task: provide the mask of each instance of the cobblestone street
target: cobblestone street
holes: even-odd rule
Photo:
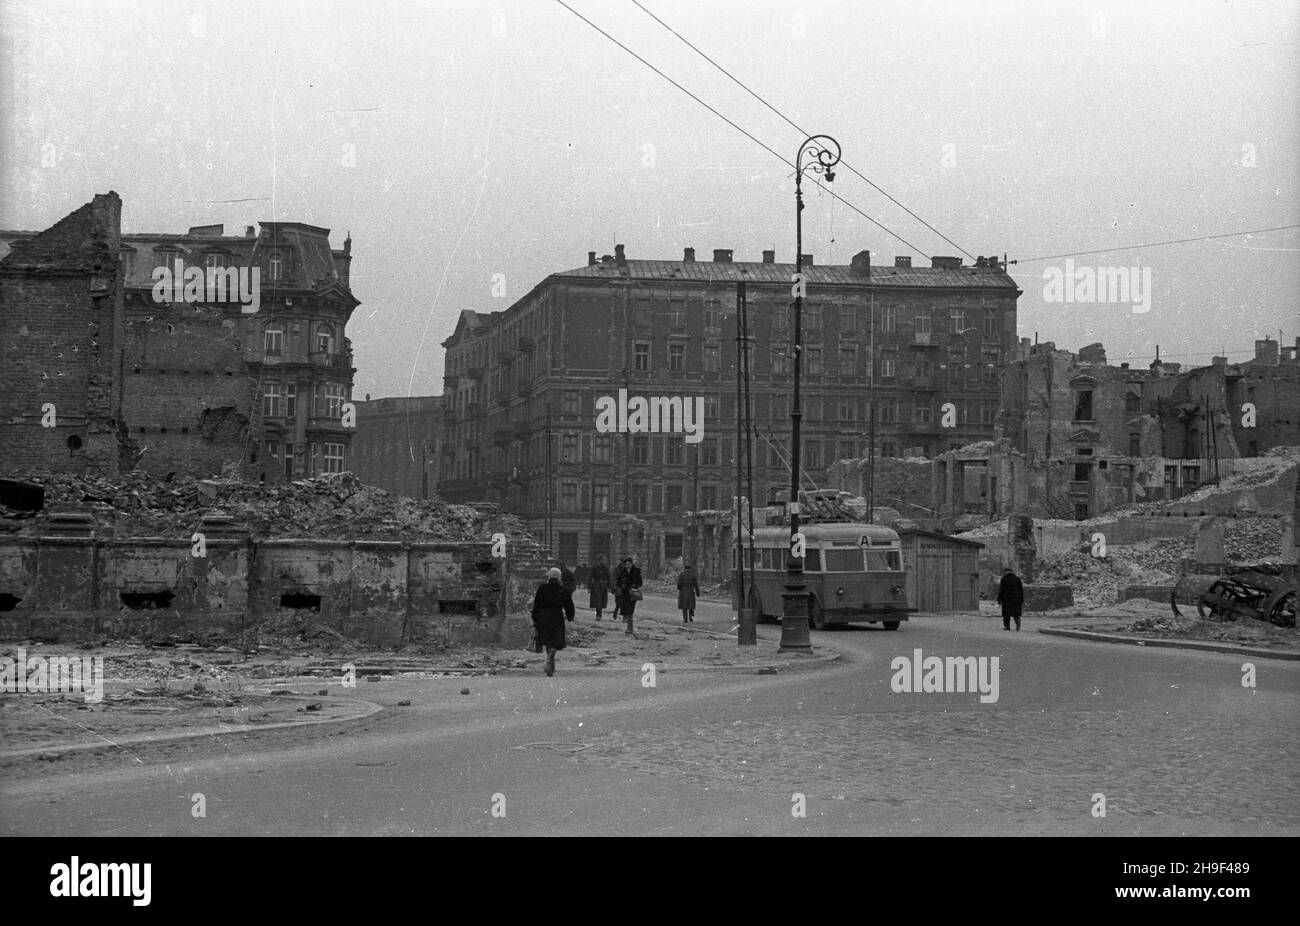
[[[94,765],[68,759],[36,776],[7,777],[4,793],[6,832],[208,833],[267,832],[361,834],[425,833],[642,834],[1294,834],[1300,831],[1300,789],[1295,779],[1300,668],[1294,662],[1258,660],[1258,689],[1241,687],[1241,658],[1227,654],[1114,646],[1028,632],[1004,633],[996,620],[969,615],[918,616],[896,633],[866,627],[813,634],[816,647],[835,646],[842,661],[764,675],[717,671],[665,672],[647,689],[639,667],[567,665],[554,680],[532,672],[463,679],[405,678],[363,687],[364,698],[390,707],[405,699],[414,705],[335,729],[285,730],[98,757]],[[894,693],[890,662],[918,650],[937,656],[1000,657],[1000,690],[996,703],[982,703],[978,693]],[[639,623],[648,637],[663,634],[674,620],[670,599],[648,596]],[[725,604],[704,602],[696,631],[723,634],[732,624]],[[184,797],[199,791],[210,796],[209,818],[191,820]],[[493,794],[509,801],[505,818],[489,815]],[[1098,794],[1106,796],[1106,816],[1093,816]],[[762,627],[761,636],[775,641],[780,627]],[[801,794],[806,816],[794,813]]]

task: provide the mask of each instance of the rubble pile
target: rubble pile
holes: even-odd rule
[[[1142,585],[1172,584],[1181,572],[1181,561],[1193,555],[1195,545],[1191,538],[1162,538],[1134,544],[1110,547],[1108,555],[1119,563],[1129,567],[1129,580],[1127,584]]]
[[[0,519],[0,528],[22,534],[39,534],[43,530],[46,512],[64,507],[91,511],[100,530],[111,528],[115,536],[163,537],[188,539],[206,517],[225,515],[246,526],[253,540],[299,537],[417,541],[485,541],[497,530],[513,536],[524,532],[517,518],[494,511],[398,496],[365,484],[351,473],[325,475],[281,485],[272,485],[174,475],[166,479],[132,471],[110,479],[92,475],[42,473],[21,475],[23,480],[44,486],[45,510],[32,519]]]
[[[1283,527],[1279,519],[1254,517],[1233,520],[1227,527],[1224,534],[1224,553],[1226,562],[1233,564],[1248,564],[1278,560],[1282,551]]]
[[[1075,607],[1086,608],[1113,604],[1118,600],[1119,588],[1131,583],[1132,571],[1126,563],[1117,560],[1113,557],[1101,558],[1093,557],[1087,550],[1072,550],[1040,562],[1036,568],[1033,584],[1067,584],[1073,589]]]
[[[1172,501],[1157,501],[1141,503],[1109,513],[1109,517],[1158,513],[1164,511],[1169,505],[1174,504],[1185,507],[1206,501],[1215,496],[1275,483],[1300,464],[1300,447],[1288,446],[1278,446],[1265,451],[1261,456],[1237,458],[1231,461],[1233,470],[1216,484],[1205,485],[1193,492]]]

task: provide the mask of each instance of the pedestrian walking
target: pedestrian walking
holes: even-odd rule
[[[1017,632],[1021,629],[1021,620],[1024,598],[1024,590],[1022,581],[1011,569],[1007,569],[1000,581],[997,600],[1001,607],[1002,618],[1005,630],[1010,630],[1010,620],[1014,619]]]
[[[596,556],[596,563],[591,569],[589,580],[589,607],[595,611],[595,621],[601,620],[602,613],[608,606],[610,579],[610,571],[603,554]]]
[[[532,617],[538,642],[546,650],[545,672],[547,676],[554,676],[556,651],[566,648],[565,622],[574,620],[574,606],[571,594],[562,584],[562,572],[558,567],[551,567],[547,573],[547,581],[541,584],[536,591],[532,609]]]
[[[566,590],[572,595],[576,589],[577,584],[573,573],[562,561],[557,565],[561,572],[561,583]]]
[[[691,565],[685,565],[677,580],[678,597],[677,608],[682,611],[684,623],[693,622],[697,596],[699,592],[698,580]]]
[[[574,570],[574,577],[578,587],[583,588],[588,587],[590,574],[590,570],[586,563],[582,563]]]
[[[618,612],[623,615],[626,623],[625,633],[633,634],[633,620],[636,603],[641,597],[640,589],[643,584],[642,574],[633,557],[629,555],[622,559],[614,578],[615,597]]]

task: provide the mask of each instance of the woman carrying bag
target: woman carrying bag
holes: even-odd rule
[[[642,575],[632,556],[625,556],[621,561],[615,577],[616,603],[618,611],[624,616],[626,623],[625,633],[633,634],[633,618],[636,602],[642,599],[641,588],[643,584]]]

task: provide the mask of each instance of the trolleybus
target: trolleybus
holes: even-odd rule
[[[900,539],[895,530],[872,524],[835,522],[800,525],[805,538],[804,580],[809,596],[809,625],[819,631],[830,625],[852,623],[882,623],[886,630],[896,630],[916,608],[908,607]],[[750,531],[743,530],[744,556],[752,568],[745,577],[747,604],[758,621],[773,621],[782,614],[787,559],[790,548],[789,526],[757,526],[753,531],[751,560]]]

